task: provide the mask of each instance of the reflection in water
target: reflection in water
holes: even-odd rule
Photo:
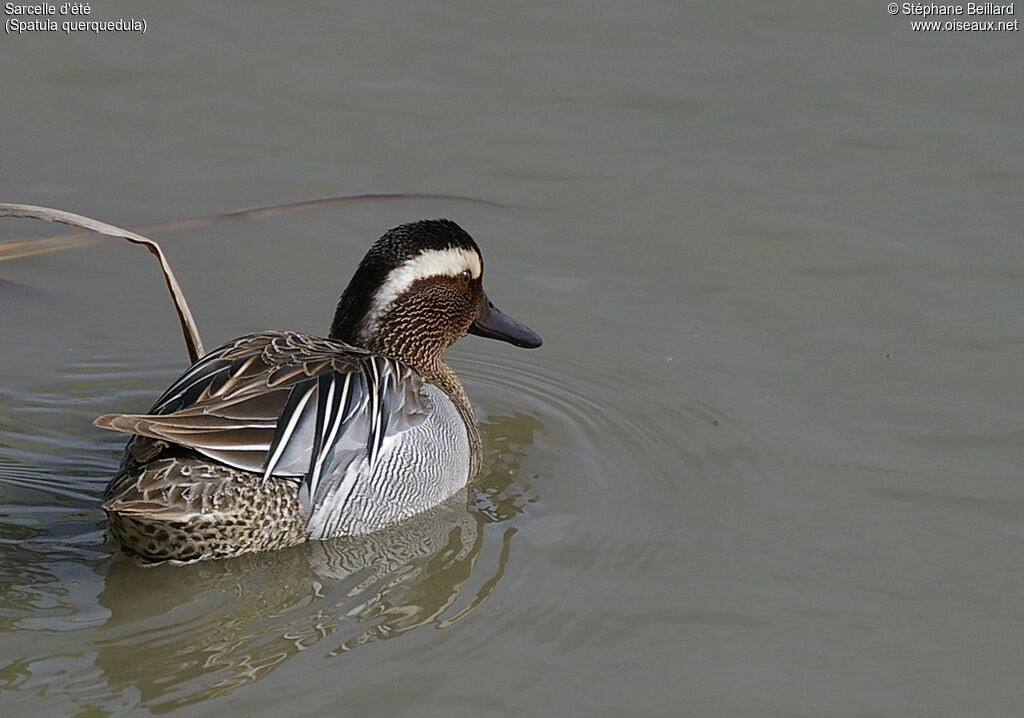
[[[534,498],[530,485],[518,475],[520,462],[541,424],[536,418],[519,414],[493,417],[481,424],[486,450],[483,474],[473,485],[439,507],[371,536],[313,542],[276,552],[184,566],[139,567],[133,560],[117,560],[110,568],[99,601],[111,614],[99,637],[96,663],[113,688],[135,687],[146,707],[159,712],[222,694],[265,675],[298,652],[328,638],[337,641],[331,656],[429,624],[444,629],[484,603],[505,571],[515,527],[499,525],[521,513]]]
[[[0,418],[0,632],[71,631],[80,628],[100,611],[95,606],[97,567],[110,556],[99,525],[103,516],[98,500],[102,492],[103,475],[110,473],[110,462],[100,455],[95,444],[77,432],[59,427],[73,412],[69,410],[66,389],[59,383],[37,387],[28,395],[0,392],[0,406],[17,407],[17,411]],[[0,667],[0,690],[6,688]]]

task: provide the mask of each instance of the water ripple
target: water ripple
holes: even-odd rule
[[[136,358],[92,357],[68,365],[44,384],[0,394],[0,403],[13,408],[0,421],[0,626],[12,641],[23,637],[35,645],[27,657],[0,669],[0,684],[36,693],[74,684],[95,695],[100,684],[118,695],[135,691],[152,710],[166,710],[230,692],[269,673],[296,654],[327,640],[326,654],[336,655],[425,626],[443,629],[460,622],[486,602],[505,573],[519,528],[513,522],[538,500],[534,474],[524,470],[535,437],[543,428],[537,416],[514,395],[492,403],[480,423],[485,445],[484,467],[474,484],[442,506],[374,536],[309,543],[289,550],[191,566],[139,567],[133,560],[115,557],[103,534],[106,521],[99,506],[103,488],[118,464],[124,437],[93,428],[92,419],[104,411],[145,407],[181,367],[133,368]],[[67,656],[59,642],[45,637],[80,630],[78,657]],[[59,676],[48,669],[55,661],[66,667]]]

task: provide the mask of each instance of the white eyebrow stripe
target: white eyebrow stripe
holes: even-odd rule
[[[383,311],[416,281],[437,276],[457,276],[467,268],[474,279],[479,278],[483,270],[479,254],[473,250],[457,247],[451,247],[446,249],[438,249],[425,250],[394,269],[387,275],[374,297],[364,325],[370,332],[376,324]]]

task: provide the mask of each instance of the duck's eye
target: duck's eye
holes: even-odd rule
[[[464,286],[468,286],[472,278],[471,272],[467,269],[461,272],[458,276],[458,282]]]

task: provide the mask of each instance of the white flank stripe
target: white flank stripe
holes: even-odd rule
[[[324,402],[325,412],[323,419],[323,424],[321,428],[320,447],[317,455],[313,457],[313,465],[310,474],[310,479],[311,493],[315,490],[315,486],[318,481],[323,461],[326,455],[327,445],[325,442],[326,434],[330,434],[331,428],[328,421],[332,412],[332,403],[335,391],[336,380],[332,377],[328,390],[326,401]]]
[[[331,390],[327,404],[329,415],[325,417],[325,426],[327,430],[327,434],[321,445],[319,454],[315,459],[315,464],[310,479],[310,496],[315,496],[315,492],[323,470],[323,464],[337,436],[339,429],[343,422],[343,411],[352,375],[347,373],[341,396],[336,404],[332,404],[336,379],[331,381]]]
[[[264,480],[268,479],[284,451],[307,403],[317,387],[315,382],[301,399],[292,415],[273,456],[268,462],[264,475]]]

